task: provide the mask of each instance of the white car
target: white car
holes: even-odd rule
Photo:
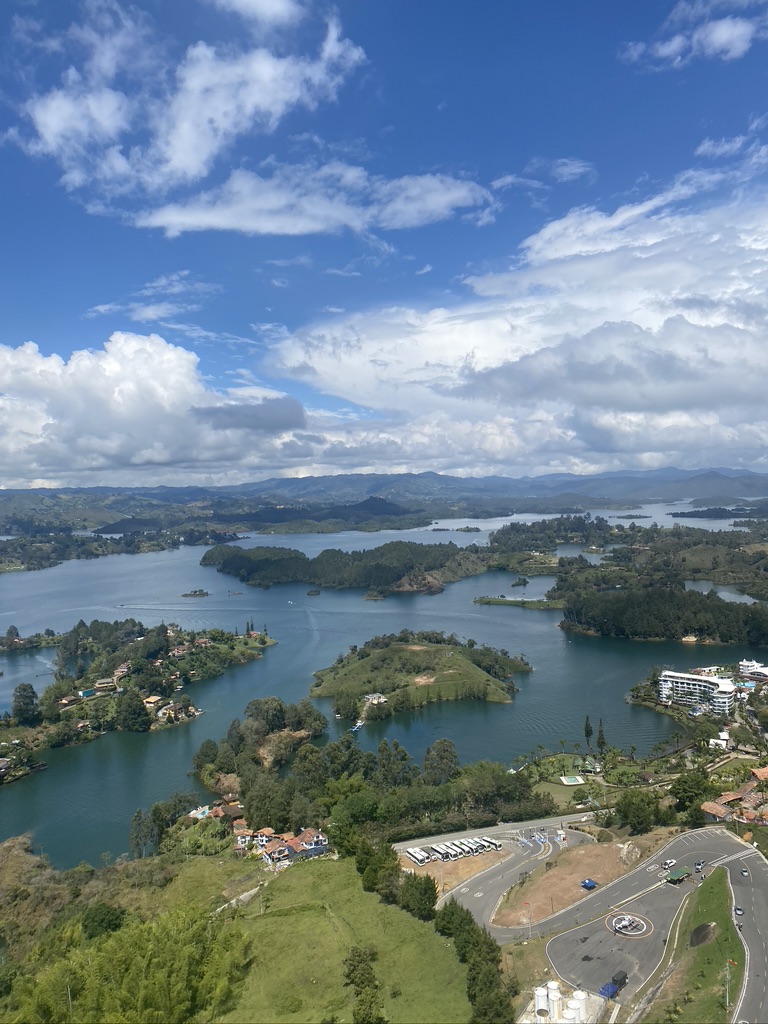
[[[662,866],[663,870],[669,870],[678,862],[674,859],[668,859],[663,862]]]

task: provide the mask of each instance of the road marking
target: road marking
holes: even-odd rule
[[[479,898],[483,896],[483,892],[477,892],[474,894],[475,898]]]
[[[463,893],[465,893],[469,891],[468,887],[463,887],[459,890]]]

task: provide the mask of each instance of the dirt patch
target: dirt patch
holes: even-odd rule
[[[625,874],[669,839],[669,833],[664,831],[609,844],[586,843],[543,859],[527,878],[519,877],[502,901],[492,923],[498,926],[524,926],[531,922],[536,923],[572,905],[586,895],[580,884],[583,879],[592,878],[602,886]]]
[[[714,923],[705,923],[694,928],[690,935],[689,944],[693,947],[704,944],[712,940],[715,934],[715,927]]]
[[[421,686],[433,684],[436,680],[436,676],[434,674],[426,673],[422,673],[419,675],[414,677],[413,684],[417,686]]]
[[[451,862],[444,862],[434,861],[421,867],[416,866],[403,852],[399,858],[401,869],[410,871],[418,875],[431,875],[437,883],[439,897],[488,868],[509,857],[509,851],[486,851],[485,853]],[[418,845],[416,840],[413,845]]]
[[[428,649],[426,645],[418,645],[412,644],[410,645],[406,645],[407,650],[419,651]]]

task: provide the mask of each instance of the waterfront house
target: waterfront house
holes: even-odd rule
[[[153,695],[144,699],[143,702],[144,706],[149,713],[157,713],[164,704],[168,703],[167,699],[157,695]]]

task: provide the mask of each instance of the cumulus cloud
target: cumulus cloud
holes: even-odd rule
[[[764,341],[768,312],[768,202],[760,189],[745,188],[738,176],[688,173],[644,201],[610,210],[573,210],[526,240],[510,270],[467,279],[476,297],[450,308],[391,307],[347,316],[275,338],[271,348],[271,369],[374,411],[377,439],[363,421],[316,459],[379,468],[395,465],[469,472],[522,472],[554,467],[579,471],[681,463],[745,465],[764,470],[768,420],[764,400]],[[729,183],[735,190],[715,200],[706,196]]]
[[[271,174],[264,175],[244,170],[234,171],[223,185],[202,193],[183,203],[171,203],[142,213],[135,220],[140,227],[162,228],[170,238],[191,231],[224,230],[256,235],[305,235],[349,230],[361,234],[376,229],[401,229],[417,227],[447,219],[462,209],[494,209],[495,203],[489,191],[474,182],[439,174],[412,175],[389,180],[369,174],[364,168],[336,161],[328,164],[274,165]]]
[[[55,482],[134,481],[154,480],[159,466],[170,480],[176,473],[223,474],[239,469],[244,445],[249,449],[244,460],[254,467],[262,458],[272,465],[290,432],[305,426],[304,410],[295,399],[269,389],[244,386],[216,392],[205,382],[194,354],[159,337],[116,332],[100,350],[76,350],[68,360],[42,354],[31,342],[16,348],[0,345],[0,463],[6,487],[36,478]]]

